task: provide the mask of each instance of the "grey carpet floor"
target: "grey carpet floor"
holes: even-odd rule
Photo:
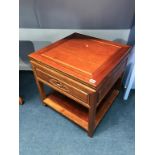
[[[135,95],[134,91],[132,91],[128,100],[124,102],[122,98],[123,93],[121,92],[110,109],[107,113],[98,127],[95,132],[93,138],[89,138],[84,130],[79,127],[73,123],[50,108],[42,105],[40,99],[36,85],[33,76],[32,72],[26,72],[22,71],[20,74],[20,95],[24,98],[25,102],[24,105],[19,106],[19,117],[20,125],[19,124],[20,131],[19,135],[20,137],[19,141],[20,143],[20,155],[134,155],[135,147],[135,136],[134,132],[135,127],[135,123],[134,119],[135,115]],[[45,90],[49,91],[46,87]]]

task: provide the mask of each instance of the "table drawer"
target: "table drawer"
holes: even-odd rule
[[[60,93],[66,93],[64,94],[70,96],[68,97],[72,96],[78,99],[87,104],[88,104],[88,93],[81,90],[75,87],[74,87],[68,83],[65,82],[59,79],[58,78],[51,75],[47,73],[46,73],[38,68],[34,69],[36,70],[37,77],[41,78],[43,80],[53,87],[55,89],[58,91],[62,92]]]

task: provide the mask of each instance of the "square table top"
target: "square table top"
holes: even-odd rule
[[[100,39],[89,36],[84,35],[77,33],[73,33],[73,34],[48,46],[41,49],[29,55],[30,58],[42,63],[57,70],[65,73],[68,75],[81,80],[94,86],[97,86],[106,76],[129,52],[130,46],[121,44],[114,42]]]

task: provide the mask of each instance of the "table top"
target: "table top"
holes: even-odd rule
[[[42,49],[29,55],[30,58],[33,59],[58,70],[59,71],[63,72],[73,77],[81,80],[91,85],[96,86],[100,83],[113,68],[128,54],[130,47],[131,46],[124,45],[114,42],[100,39],[89,36],[84,35],[77,33],[73,33],[73,34]]]

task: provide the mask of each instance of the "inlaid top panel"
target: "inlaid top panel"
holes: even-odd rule
[[[96,83],[97,77],[106,70],[110,67],[111,64],[116,63],[120,60],[123,55],[125,55],[129,48],[129,46],[123,45],[118,44],[110,41],[103,40],[88,36],[83,35],[81,34],[75,33],[67,37],[36,52],[29,56],[33,58],[55,68],[64,72],[71,75],[93,84]]]

